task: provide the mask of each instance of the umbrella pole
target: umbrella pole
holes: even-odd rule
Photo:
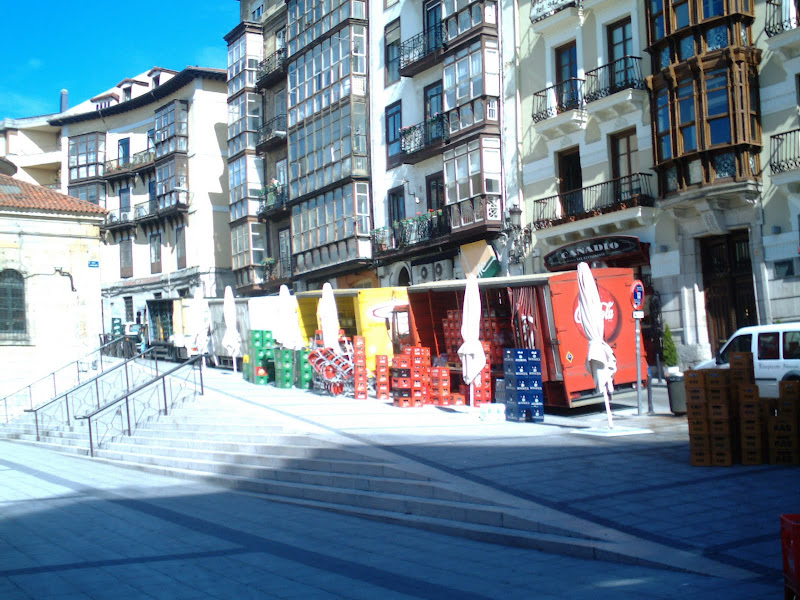
[[[475,406],[474,397],[474,382],[473,382],[471,383],[470,384],[470,406],[473,407]]]
[[[609,429],[613,429],[614,425],[613,426],[613,421],[609,395],[607,388],[604,387],[603,392],[608,421]]]

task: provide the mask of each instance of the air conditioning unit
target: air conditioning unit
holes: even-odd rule
[[[424,265],[412,266],[412,283],[415,284],[425,283],[434,281],[434,273],[433,264],[422,264]]]
[[[448,280],[453,279],[453,264],[452,260],[448,260],[438,261],[433,264],[434,274],[436,281]]]
[[[125,222],[129,221],[129,215],[126,211],[126,213],[121,213],[120,217],[121,221]]]

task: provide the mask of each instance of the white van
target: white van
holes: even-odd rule
[[[724,346],[720,349],[715,360],[705,361],[697,365],[695,369],[720,368],[729,368],[729,352],[751,352],[753,356],[755,380],[759,387],[760,395],[764,397],[778,397],[778,382],[784,380],[800,380],[800,323],[779,324],[745,327],[737,330]]]

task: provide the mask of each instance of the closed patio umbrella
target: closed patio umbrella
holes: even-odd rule
[[[227,349],[232,356],[234,373],[237,371],[237,358],[241,353],[242,340],[237,328],[236,317],[236,307],[231,286],[226,286],[224,294],[223,309],[224,324],[226,329],[222,341],[223,347]]]
[[[326,348],[331,348],[337,353],[341,353],[341,347],[339,343],[339,324],[338,311],[335,300],[332,287],[329,283],[324,283],[322,290],[322,294],[317,306],[317,315],[318,327],[322,331],[323,345]]]
[[[462,375],[464,382],[470,386],[470,405],[474,407],[474,382],[479,376],[486,363],[486,356],[479,338],[480,334],[481,312],[481,301],[477,277],[473,273],[467,278],[462,309],[462,319],[461,332],[463,343],[458,350],[458,354],[462,362]]]
[[[578,264],[577,274],[579,289],[579,313],[584,332],[588,340],[588,349],[586,363],[586,368],[591,374],[594,380],[596,389],[603,393],[607,413],[609,428],[614,428],[610,404],[610,398],[613,391],[613,377],[617,370],[617,362],[613,351],[604,339],[605,319],[597,285],[591,270],[584,261]]]
[[[299,309],[296,297],[292,295],[286,285],[281,285],[279,295],[277,322],[275,338],[283,347],[294,350],[298,350],[304,347],[304,343],[299,320]]]

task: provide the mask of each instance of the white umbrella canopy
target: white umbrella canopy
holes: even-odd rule
[[[295,350],[299,350],[305,347],[306,343],[302,331],[300,321],[300,313],[298,301],[296,295],[290,295],[289,299],[291,303],[287,327],[287,346]]]
[[[588,348],[586,364],[586,368],[592,375],[597,389],[602,392],[606,406],[609,428],[613,428],[613,422],[610,404],[610,396],[613,391],[613,377],[617,370],[617,362],[613,351],[604,339],[605,320],[598,289],[591,270],[584,261],[578,264],[577,274],[579,289],[579,312],[583,328],[588,340]]]
[[[479,338],[480,334],[481,312],[481,301],[477,277],[473,273],[467,278],[462,309],[462,319],[461,332],[463,343],[458,350],[458,354],[462,361],[462,374],[464,382],[470,385],[471,405],[475,404],[472,396],[474,392],[473,383],[479,376],[486,363],[486,356]]]
[[[341,348],[339,342],[339,326],[338,311],[332,287],[329,283],[324,283],[322,290],[322,294],[317,306],[317,318],[319,329],[322,331],[323,343],[324,348],[332,348],[336,353],[341,353]]]
[[[274,333],[276,341],[286,348],[298,350],[305,346],[300,326],[299,317],[299,307],[296,297],[292,295],[286,285],[281,285],[279,293],[278,310],[276,321],[276,325]]]
[[[223,305],[223,316],[226,329],[222,340],[222,344],[230,353],[233,359],[233,369],[236,373],[237,364],[236,359],[241,353],[242,340],[237,328],[236,317],[236,307],[231,286],[226,286],[224,294]]]
[[[201,287],[196,287],[193,298],[193,328],[195,343],[199,353],[202,357],[204,367],[206,363],[206,355],[210,350],[209,345],[211,321],[210,309],[208,301],[204,298],[204,294]],[[215,361],[216,363],[216,356],[214,356]]]

